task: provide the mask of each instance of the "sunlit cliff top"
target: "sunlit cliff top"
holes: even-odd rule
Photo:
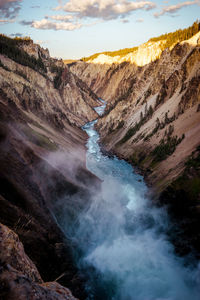
[[[81,59],[89,63],[100,64],[110,64],[115,63],[130,62],[135,64],[139,66],[143,66],[159,58],[164,50],[168,48],[172,49],[177,43],[186,41],[192,45],[196,45],[198,42],[200,34],[199,29],[200,31],[200,24],[198,20],[191,26],[185,29],[181,30],[181,29],[174,32],[165,34],[158,37],[152,38],[147,42],[143,44],[138,47],[122,49],[122,50],[110,52],[97,53],[87,58]]]

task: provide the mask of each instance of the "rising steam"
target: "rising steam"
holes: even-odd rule
[[[200,292],[198,286],[199,273],[198,268],[192,269],[184,265],[184,260],[176,256],[172,244],[168,241],[165,233],[168,227],[168,218],[165,210],[153,207],[145,195],[147,194],[147,188],[142,178],[134,173],[131,166],[124,161],[102,155],[97,142],[99,137],[94,128],[95,121],[86,124],[83,129],[89,134],[87,158],[87,168],[103,180],[100,191],[94,192],[89,206],[80,213],[74,224],[65,227],[65,233],[78,243],[80,252],[76,262],[82,271],[87,274],[88,279],[87,288],[90,295],[88,299],[121,300],[194,300],[200,299]]]

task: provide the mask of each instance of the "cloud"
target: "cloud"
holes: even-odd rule
[[[39,5],[35,5],[30,7],[34,9],[35,8],[40,8],[40,6]]]
[[[184,7],[195,5],[200,5],[200,0],[196,0],[192,1],[187,1],[179,3],[175,5],[167,6],[165,7],[159,12],[154,13],[154,16],[157,18],[165,14],[173,14],[177,12],[179,10]]]
[[[47,40],[36,40],[35,43],[41,45],[42,44],[46,44],[50,42]]]
[[[34,24],[33,23],[33,21],[29,21],[23,20],[18,23],[25,26],[26,26]]]
[[[15,18],[18,14],[19,11],[21,7],[21,4],[22,0],[0,0],[0,17],[5,17],[3,18],[11,19]]]
[[[127,19],[122,19],[121,22],[125,24],[130,22],[129,21],[128,19]]]
[[[0,20],[0,25],[4,25],[10,22],[8,21],[10,20],[1,19]]]
[[[20,33],[16,33],[14,34],[10,34],[11,37],[22,37],[24,35]]]
[[[22,25],[26,26],[30,26],[36,29],[41,29],[46,30],[50,29],[55,30],[65,30],[70,31],[81,28],[82,26],[82,24],[75,22],[74,21],[74,17],[70,15],[64,15],[66,16],[60,15],[56,15],[52,16],[45,16],[45,18],[41,20],[37,21],[29,21],[23,20],[19,22]]]
[[[108,20],[115,19],[119,17],[123,17],[129,14],[134,11],[141,9],[146,10],[150,10],[156,7],[155,3],[148,1],[140,1],[134,2],[127,0],[87,0],[83,1],[75,0],[70,0],[64,5],[59,5],[55,10],[63,10],[68,13],[73,13],[79,18],[99,18],[104,20]]]
[[[71,21],[74,17],[71,15],[56,15],[52,16],[47,16],[47,20],[48,18],[58,21]]]
[[[136,20],[137,23],[141,23],[144,22],[144,19],[141,18]]]
[[[77,23],[65,22],[61,22],[59,23],[45,19],[40,20],[42,21],[33,21],[31,25],[31,27],[38,29],[42,29],[45,30],[49,29],[58,30],[66,30],[70,31],[81,28],[82,26],[81,24]]]
[[[48,29],[73,31],[71,30],[80,29],[81,27],[92,26],[100,22],[120,18],[124,24],[128,22],[126,17],[131,13],[139,9],[145,10],[147,11],[152,9],[156,6],[153,2],[140,0],[142,1],[120,0],[86,0],[82,1],[78,0],[69,0],[68,2],[64,1],[58,1],[60,5],[52,10],[58,11],[62,10],[62,14],[58,14],[51,16],[46,16],[41,20],[36,20],[32,22],[22,21],[21,20],[20,24],[25,25],[31,25],[33,28],[46,30]],[[87,24],[88,19],[94,19],[94,22]],[[82,22],[83,18],[86,22]]]

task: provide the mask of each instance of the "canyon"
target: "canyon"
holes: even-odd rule
[[[145,170],[149,169],[151,173],[147,176],[151,183],[158,191],[164,188],[183,171],[185,160],[196,148],[199,144],[199,89],[200,77],[199,79],[200,49],[200,33],[198,33],[189,40],[176,44],[171,50],[167,49],[162,52],[159,43],[155,42],[153,48],[152,43],[141,45],[131,59],[129,54],[130,62],[121,62],[122,58],[116,64],[116,58],[109,58],[111,63],[104,59],[101,62],[102,55],[100,55],[92,61],[84,62],[77,62],[70,67],[70,70],[85,82],[99,96],[109,102],[108,103],[106,114],[98,121],[97,127],[101,136],[101,141],[107,151],[111,150],[121,157],[128,159]],[[155,146],[165,137],[165,132],[169,130],[169,125],[173,126],[173,131],[172,135],[180,137],[184,134],[185,138],[173,154],[160,161],[156,161],[150,154]],[[143,62],[138,61],[138,57],[143,58]],[[138,123],[138,128],[134,127]],[[131,134],[131,127],[133,130]],[[129,133],[130,137],[126,134]]]
[[[200,128],[200,117],[199,113],[200,101],[200,31],[187,40],[175,43],[169,48],[164,49],[159,42],[155,41],[154,46],[152,41],[140,46],[133,54],[127,54],[118,61],[119,57],[109,57],[105,60],[105,55],[101,54],[93,59],[70,64],[70,70],[80,78],[100,97],[108,102],[105,113],[99,120],[96,127],[100,134],[100,141],[104,150],[130,162],[144,177],[150,188],[150,197],[159,204],[167,205],[174,222],[180,224],[174,230],[180,234],[180,239],[172,238],[177,247],[177,251],[183,254],[191,252],[190,245],[184,242],[185,236],[194,244],[199,254],[200,247],[198,229],[199,224],[199,208],[200,186],[199,176],[200,138],[199,132]],[[139,56],[143,57],[143,61],[137,60]]]
[[[111,56],[103,54],[87,61],[67,62],[51,58],[48,51],[35,44],[30,40],[12,40],[2,35],[0,45],[1,49],[7,49],[8,55],[2,50],[0,56],[0,144],[1,183],[0,198],[1,203],[0,220],[0,256],[1,270],[0,279],[1,285],[0,294],[4,300],[19,297],[27,300],[27,292],[32,299],[80,299],[86,299],[85,280],[74,261],[74,253],[79,246],[67,237],[62,228],[76,222],[76,216],[82,213],[91,202],[96,191],[100,190],[101,180],[86,167],[86,143],[88,136],[81,126],[98,118],[95,128],[100,133],[100,144],[104,152],[110,157],[114,155],[131,163],[135,170],[143,175],[149,187],[149,198],[158,206],[167,206],[174,226],[167,232],[180,257],[193,253],[195,259],[200,259],[199,207],[200,191],[200,31],[189,39],[176,43],[167,49],[163,47],[164,41],[150,41],[138,47],[135,51],[124,56]],[[104,114],[99,117],[95,108],[102,104],[99,98],[104,99],[107,103]],[[68,209],[65,216],[66,224],[61,221],[65,205]],[[14,55],[10,48],[15,48]]]

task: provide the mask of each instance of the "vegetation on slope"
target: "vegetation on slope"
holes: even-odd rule
[[[167,205],[169,213],[171,217],[173,222],[173,226],[169,232],[176,249],[180,255],[184,255],[191,254],[191,249],[193,252],[195,248],[197,252],[195,254],[198,259],[200,258],[200,234],[199,230],[200,226],[199,210],[200,206],[200,144],[192,153],[185,164],[185,169],[181,176],[174,180],[162,193],[159,198],[159,203],[163,205]]]
[[[190,38],[196,34],[200,29],[200,23],[197,19],[197,21],[193,23],[193,25],[187,28],[177,30],[174,32],[167,33],[160,36],[151,38],[148,42],[156,42],[166,40],[166,42],[161,45],[163,51],[164,50],[170,47],[175,44],[184,40],[186,40]],[[101,54],[102,54],[113,57],[116,56],[124,56],[132,52],[137,51],[138,47],[134,47],[132,48],[128,48],[122,49],[115,51],[111,51],[96,53],[88,57],[83,57],[82,60],[86,62],[90,60],[94,60],[96,58]]]
[[[200,28],[200,23],[197,19],[197,21],[193,23],[193,25],[187,28],[183,29],[176,30],[175,32],[167,33],[157,37],[152,38],[147,42],[157,42],[162,40],[166,40],[166,43],[161,47],[165,48],[161,50],[163,50],[172,46],[172,45],[185,40],[189,39],[197,33],[199,32]]]
[[[93,60],[99,56],[101,54],[103,54],[111,57],[118,56],[124,56],[128,54],[129,53],[136,51],[139,48],[137,47],[134,47],[130,48],[126,48],[115,51],[109,51],[97,53],[92,55],[88,57],[83,57],[82,60],[85,61]]]
[[[128,130],[126,134],[119,142],[121,144],[125,143],[127,141],[138,132],[141,127],[152,117],[153,113],[153,109],[151,105],[150,106],[148,109],[146,104],[145,109],[144,117],[142,112],[141,111],[140,117],[140,121],[135,123],[135,125]]]
[[[177,136],[168,136],[167,139],[163,139],[161,140],[159,145],[156,146],[152,152],[153,158],[154,156],[154,161],[158,162],[164,160],[169,156],[175,151],[178,144],[180,144],[185,137],[184,133],[179,139]]]
[[[22,65],[27,66],[35,70],[40,72],[45,73],[47,72],[46,68],[41,58],[36,59],[34,56],[31,56],[23,50],[19,48],[20,44],[25,43],[30,43],[31,39],[29,38],[23,38],[25,39],[19,38],[15,38],[13,39],[8,37],[4,35],[0,35],[0,54],[6,55],[8,57],[18,63]]]
[[[166,126],[171,123],[176,119],[176,114],[174,113],[172,117],[168,117],[168,112],[165,113],[165,117],[164,121],[160,121],[158,117],[156,120],[156,124],[154,128],[149,134],[145,136],[144,141],[148,141],[149,139],[150,138],[158,132],[158,130],[165,128],[165,126]],[[171,126],[171,124],[169,128],[173,128]],[[165,131],[165,134],[167,134],[167,131]]]
[[[40,147],[50,151],[54,151],[58,150],[58,146],[52,141],[47,137],[44,135],[34,130],[30,127],[27,126],[27,127],[22,128],[23,131],[27,139],[34,144]]]
[[[70,65],[75,63],[78,61],[74,59],[66,59],[62,61],[64,62],[64,64]]]
[[[59,88],[62,82],[62,75],[64,68],[62,67],[56,66],[58,65],[53,64],[52,66],[51,64],[50,70],[52,73],[56,73],[56,75],[54,79],[54,86],[57,90]]]

